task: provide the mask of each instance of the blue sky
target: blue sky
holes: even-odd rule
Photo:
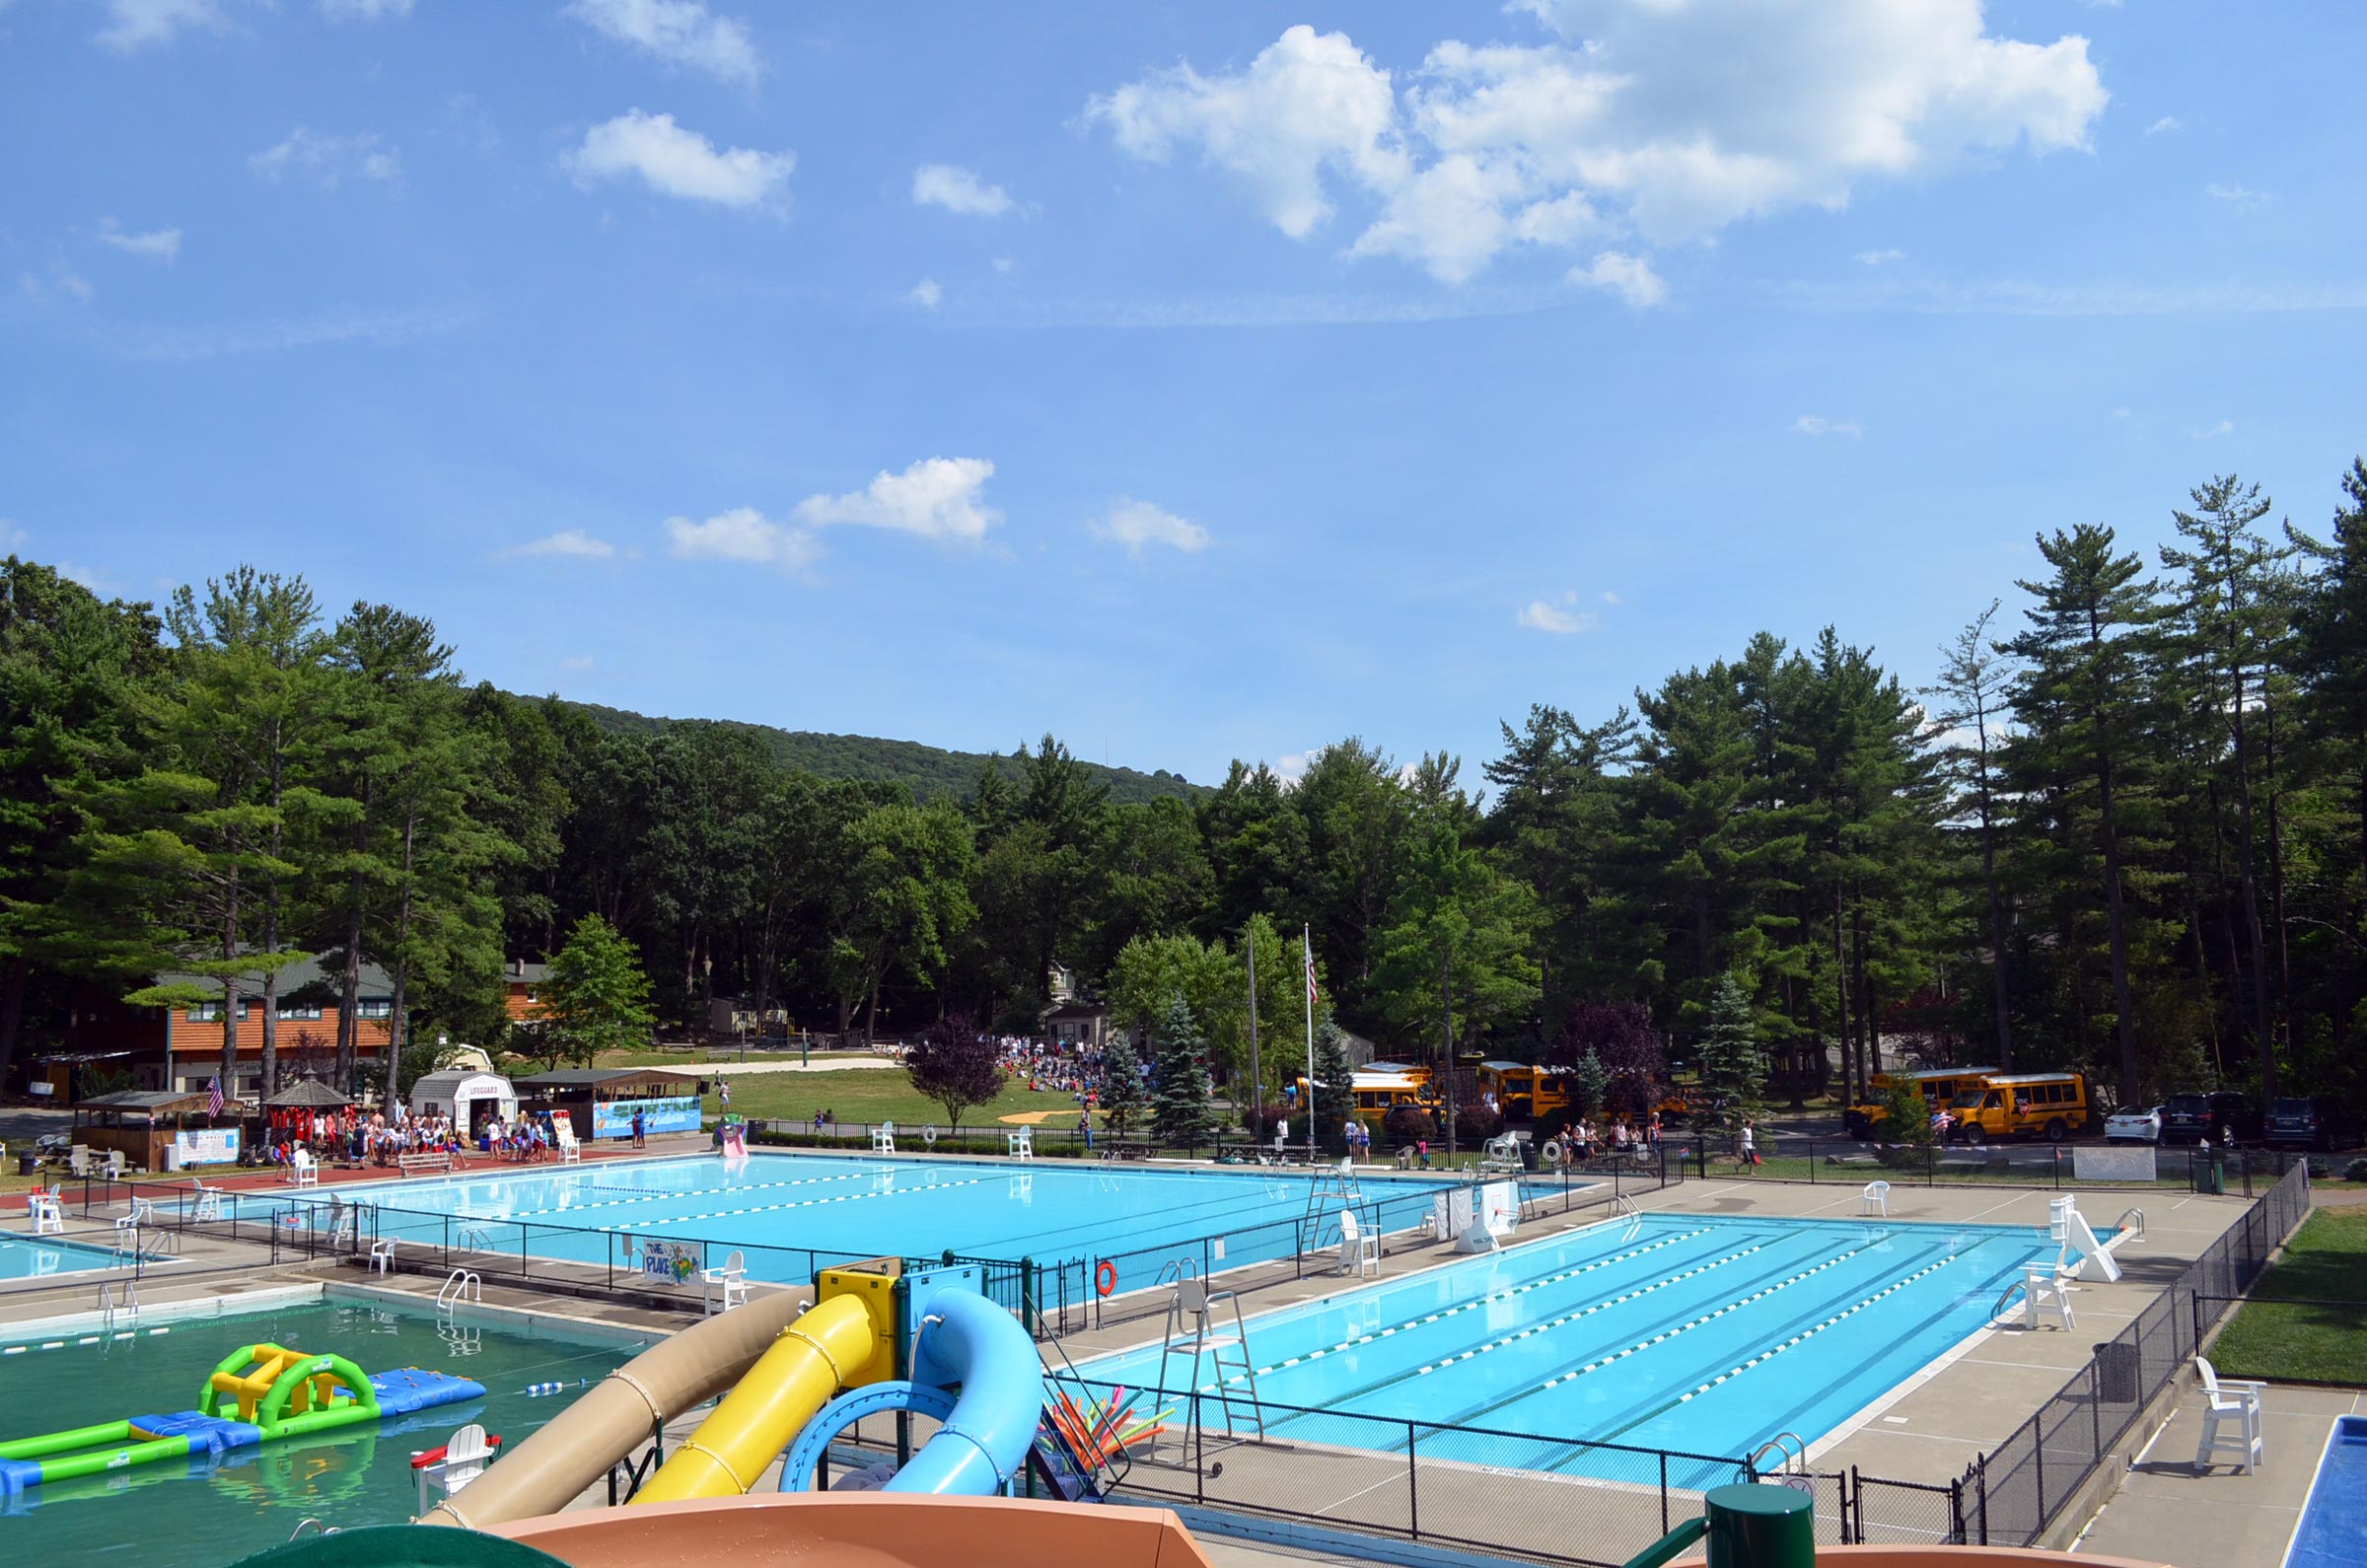
[[[2367,17],[2356,5],[1930,0],[1542,0],[1484,4],[780,5],[688,0],[0,0],[0,533],[108,591],[142,599],[245,561],[306,574],[329,605],[382,599],[434,617],[475,677],[637,709],[1000,749],[1050,729],[1084,754],[1214,780],[1232,755],[1282,761],[1355,732],[1406,757],[1443,747],[1476,769],[1533,700],[1599,717],[1674,668],[1731,653],[1761,627],[1799,641],[1829,621],[1919,682],[1938,643],[2035,565],[2033,530],[2102,520],[2150,547],[2189,485],[2229,468],[2262,482],[2299,524],[2322,527],[2361,430],[2361,127],[2352,107]]]

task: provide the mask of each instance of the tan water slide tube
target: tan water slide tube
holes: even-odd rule
[[[660,1425],[736,1386],[805,1309],[806,1293],[784,1291],[765,1295],[673,1334],[613,1372],[580,1397],[557,1419],[528,1438],[455,1498],[448,1498],[421,1518],[419,1524],[479,1530],[559,1512],[646,1442]]]

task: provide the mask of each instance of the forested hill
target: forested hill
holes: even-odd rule
[[[965,799],[972,793],[987,755],[940,748],[913,742],[858,736],[789,731],[769,726],[727,721],[667,719],[589,703],[568,701],[561,704],[581,711],[605,731],[653,736],[673,728],[722,724],[759,737],[779,761],[825,778],[904,783],[923,802],[936,798]],[[1113,804],[1139,804],[1164,796],[1191,800],[1206,790],[1166,769],[1151,772],[1080,762],[1089,775],[1108,782]],[[1016,778],[1021,770],[1024,748],[998,759],[1008,777]]]

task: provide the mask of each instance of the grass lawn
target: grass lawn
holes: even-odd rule
[[[2264,1380],[2287,1380],[2357,1386],[2367,1382],[2367,1207],[2320,1208],[2305,1222],[2280,1259],[2257,1284],[2249,1301],[2236,1314],[2211,1353],[2214,1366],[2226,1376]],[[2276,1305],[2280,1302],[2311,1301],[2344,1304],[2331,1307]]]

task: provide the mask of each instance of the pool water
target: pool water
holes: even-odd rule
[[[1627,1477],[1634,1458],[1585,1449],[1586,1442],[1738,1459],[1782,1432],[1813,1442],[1986,1323],[1999,1292],[2053,1247],[2043,1230],[1670,1214],[1609,1224],[1249,1319],[1248,1348],[1261,1401],[1381,1418],[1367,1423],[1326,1415],[1267,1417],[1268,1433],[1312,1442],[1402,1450],[1406,1421],[1487,1429],[1504,1437],[1479,1440],[1420,1432],[1421,1454],[1531,1469]],[[1160,1346],[1153,1345],[1087,1365],[1086,1378],[1182,1391],[1192,1378],[1181,1361],[1162,1379]],[[1707,1472],[1670,1478],[1689,1486],[1717,1476]]]
[[[1149,1284],[1173,1255],[1201,1261],[1200,1237],[1233,1233],[1218,1268],[1289,1254],[1311,1191],[1308,1178],[1224,1170],[1168,1169],[1046,1161],[1012,1164],[760,1154],[734,1161],[705,1157],[530,1170],[337,1187],[336,1198],[377,1206],[376,1235],[590,1263],[631,1266],[624,1244],[702,1243],[700,1266],[720,1266],[731,1248],[742,1248],[752,1278],[802,1282],[814,1266],[890,1253],[922,1258],[942,1253],[1041,1261],[1113,1258],[1121,1290]],[[1367,1177],[1359,1190],[1389,1230],[1412,1228],[1429,1212],[1436,1181]]]
[[[170,1461],[30,1489],[0,1516],[0,1543],[15,1539],[54,1563],[223,1564],[280,1542],[307,1517],[334,1527],[404,1522],[417,1510],[409,1454],[440,1445],[459,1426],[475,1421],[513,1446],[566,1409],[585,1380],[596,1381],[636,1352],[632,1343],[573,1339],[540,1327],[455,1326],[380,1306],[347,1301],[147,1324],[121,1339],[86,1332],[0,1344],[0,1440],[143,1414],[195,1408],[208,1374],[229,1352],[257,1341],[345,1355],[370,1374],[412,1365],[483,1383],[487,1396],[382,1423],[261,1445],[216,1461]],[[562,1393],[537,1397],[523,1391],[532,1384],[566,1383]]]
[[[2338,1417],[2325,1449],[2284,1560],[2284,1568],[2353,1568],[2367,1560],[2367,1416],[2346,1415]]]
[[[92,1247],[47,1237],[38,1238],[0,1235],[0,1280],[22,1279],[108,1268],[116,1261],[111,1249]]]

